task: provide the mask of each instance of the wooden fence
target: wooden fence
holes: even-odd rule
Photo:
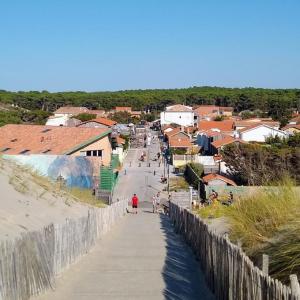
[[[55,286],[55,276],[65,269],[89,251],[90,248],[95,245],[97,238],[107,232],[115,222],[123,216],[126,212],[128,201],[123,200],[105,208],[93,208],[89,210],[87,216],[76,219],[66,219],[63,224],[51,224],[38,231],[26,233],[14,241],[5,241],[0,244],[0,300],[25,300],[46,290]]]
[[[242,252],[241,248],[231,243],[226,237],[220,236],[215,233],[198,217],[189,211],[171,202],[170,207],[170,217],[174,225],[177,232],[183,235],[187,242],[193,250],[199,261],[207,282],[210,288],[215,295],[216,299],[229,300],[237,300],[241,299],[254,300],[298,300],[296,293],[292,293],[291,288],[265,274],[257,267],[253,263],[248,256]],[[300,289],[297,281],[298,285],[296,289]]]

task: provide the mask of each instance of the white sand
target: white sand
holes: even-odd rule
[[[54,188],[47,190],[47,187],[42,187],[41,184],[36,182],[35,177],[23,168],[18,166],[11,162],[0,158],[0,240],[13,238],[25,232],[40,229],[44,226],[53,223],[58,223],[62,222],[67,218],[76,218],[87,214],[89,206],[76,202],[66,195],[64,195]]]

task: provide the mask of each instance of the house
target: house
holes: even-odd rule
[[[124,139],[119,136],[116,136],[112,138],[114,145],[113,154],[117,154],[119,158],[120,163],[124,163],[123,162],[125,158],[126,153],[124,148],[126,143],[125,139]]]
[[[160,117],[160,121],[162,126],[164,125],[173,124],[177,124],[181,126],[192,126],[196,123],[197,119],[195,116],[194,112],[191,107],[183,105],[178,104],[176,105],[166,107],[165,111],[161,112]]]
[[[75,116],[82,113],[88,113],[91,111],[87,108],[85,107],[81,107],[63,106],[65,107],[61,107],[55,111],[53,112],[54,116],[66,116],[70,117]]]
[[[165,133],[166,139],[169,140],[172,138],[183,139],[187,139],[191,140],[190,135],[183,131],[179,128],[176,128],[172,130]]]
[[[296,115],[296,116],[289,120],[288,126],[289,125],[295,125],[300,124],[300,115]]]
[[[297,134],[295,133],[300,133],[300,124],[289,124],[282,128],[282,129],[284,132],[290,135]]]
[[[11,124],[0,127],[0,153],[8,155],[48,155],[63,156],[65,155],[85,157],[91,158],[92,163],[95,165],[110,165],[112,149],[110,141],[110,136],[111,130],[104,128],[89,128],[67,127],[59,127],[35,125],[19,125]]]
[[[132,111],[132,107],[115,107],[115,112],[126,112],[131,113]]]
[[[206,131],[210,130],[220,132],[224,134],[233,135],[234,131],[234,121],[232,120],[214,121],[200,120],[198,123],[198,130],[201,131]]]
[[[274,121],[270,118],[252,118],[250,119],[240,120],[236,120],[234,123],[234,129],[238,131],[239,130],[246,128],[251,127],[255,125],[263,124],[267,125],[276,129],[279,129],[280,125],[280,122],[276,121]]]
[[[274,128],[264,124],[253,124],[255,125],[239,130],[238,135],[241,140],[248,142],[265,142],[268,137],[273,137],[277,136],[281,138],[285,138],[289,135],[287,133],[281,130],[277,129]]]
[[[222,150],[224,146],[229,145],[235,143],[246,143],[243,141],[230,136],[224,136],[222,139],[216,140],[215,141],[211,143],[212,149],[213,147],[212,154],[215,155],[220,155],[220,151]]]
[[[47,126],[75,126],[77,125],[76,121],[75,123],[71,120],[73,117],[83,113],[90,114],[95,114],[97,117],[104,116],[105,112],[104,110],[89,110],[89,109],[85,107],[81,107],[63,106],[65,107],[61,107],[58,109],[53,113],[54,115],[49,117],[46,123]]]
[[[189,154],[198,153],[200,149],[198,146],[193,144],[189,138],[183,138],[171,137],[169,141],[169,149],[173,150],[173,153],[177,151],[178,150],[185,152],[183,153],[181,154]]]
[[[198,119],[198,120],[205,119],[210,120],[218,116],[222,116],[231,117],[233,112],[233,107],[223,107],[212,105],[201,105],[194,108],[194,113],[197,115]]]
[[[201,148],[202,155],[203,154],[208,155],[212,155],[213,152],[212,143],[213,142],[220,139],[223,139],[223,135],[218,129],[217,131],[211,130],[202,130],[204,131],[199,131],[197,134],[196,142]]]
[[[100,117],[95,119],[94,119],[80,123],[77,127],[84,128],[110,128],[117,124],[117,122],[106,118]]]
[[[202,178],[205,184],[206,184],[209,186],[237,186],[237,184],[232,180],[228,178],[221,175],[212,173],[207,175]]]

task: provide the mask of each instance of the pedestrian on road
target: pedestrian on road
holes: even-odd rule
[[[156,208],[157,208],[156,210],[157,212],[160,207],[160,192],[158,192],[156,196]]]
[[[138,202],[139,201],[137,196],[136,195],[135,193],[132,198],[132,205],[133,213],[137,214]]]
[[[155,194],[152,198],[153,209],[153,213],[156,213],[157,211],[157,198]]]

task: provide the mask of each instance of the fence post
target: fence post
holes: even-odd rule
[[[192,196],[193,187],[191,186],[189,186],[190,194],[190,201],[189,205],[190,203],[189,208],[190,206],[190,211],[192,211],[192,206],[193,194]]]
[[[270,274],[269,273],[269,256],[267,254],[263,254],[262,257],[262,272],[266,275]]]
[[[295,296],[295,299],[300,299],[300,288],[297,276],[296,274],[292,274],[288,277],[290,277],[290,283],[292,294],[293,295]]]

